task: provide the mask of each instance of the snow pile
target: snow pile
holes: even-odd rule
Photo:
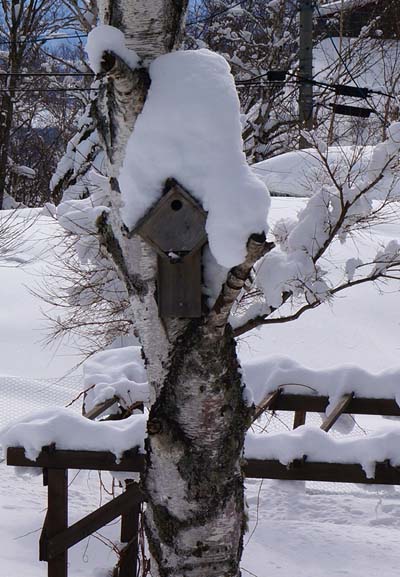
[[[359,367],[350,365],[321,370],[312,369],[302,366],[287,357],[277,357],[273,356],[264,360],[248,362],[243,365],[245,385],[251,389],[255,405],[260,404],[267,394],[281,387],[286,394],[317,395],[329,397],[331,405],[338,401],[344,394],[354,393],[355,397],[394,399],[400,407],[400,369],[387,370],[376,374],[370,373]]]
[[[314,148],[290,152],[256,163],[251,167],[257,176],[265,183],[272,194],[287,196],[309,197],[324,185],[332,185],[331,173],[339,183],[354,181],[361,173],[367,169],[373,150],[373,146],[336,146],[328,148],[326,152],[320,152]]]
[[[245,448],[245,457],[260,459],[278,459],[283,465],[287,465],[296,459],[301,459],[306,455],[308,461],[336,463],[360,463],[368,478],[373,478],[375,473],[375,464],[389,460],[392,466],[400,466],[400,428],[387,428],[372,436],[353,439],[346,438],[340,439],[335,439],[327,433],[316,427],[304,425],[292,431],[288,432],[265,435],[255,434],[249,432],[246,437]]]
[[[122,193],[124,222],[132,230],[138,221],[161,196],[166,179],[173,177],[197,199],[208,213],[206,227],[211,251],[218,264],[229,268],[243,261],[246,255],[246,244],[251,233],[260,233],[266,229],[266,221],[269,204],[268,192],[265,186],[252,172],[247,163],[242,147],[239,103],[233,79],[227,63],[222,57],[207,50],[174,52],[160,57],[150,64],[151,85],[142,113],[138,118],[128,144],[126,155],[119,178]]]
[[[74,413],[67,409],[54,408],[35,413],[21,421],[7,428],[0,433],[0,442],[2,443],[4,452],[10,447],[24,446],[26,457],[34,461],[43,447],[54,443],[59,450],[71,450],[109,451],[115,455],[117,459],[121,458],[124,452],[137,447],[140,451],[144,451],[144,441],[147,416],[143,415],[134,415],[126,419],[115,421],[92,421]]]
[[[88,55],[90,67],[98,75],[101,71],[101,63],[104,52],[112,52],[118,56],[132,69],[136,68],[139,63],[139,58],[136,52],[126,47],[124,34],[118,29],[108,25],[99,25],[89,33],[85,49]]]
[[[114,397],[118,397],[120,403],[126,408],[137,402],[146,402],[150,399],[146,373],[141,354],[141,348],[137,346],[130,346],[123,348],[105,350],[94,355],[85,362],[83,367],[85,388],[94,387],[89,390],[85,399],[86,412],[96,405]]]

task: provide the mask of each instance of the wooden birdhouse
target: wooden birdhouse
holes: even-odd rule
[[[158,303],[160,317],[196,318],[201,316],[201,249],[207,241],[207,237],[205,229],[206,213],[190,194],[186,191],[174,180],[170,179],[166,182],[165,193],[143,218],[134,232],[138,234],[153,247],[158,254]]]

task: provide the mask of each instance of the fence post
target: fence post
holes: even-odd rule
[[[65,530],[68,526],[68,471],[65,469],[48,469],[48,509],[46,519],[46,537],[50,538]],[[48,577],[67,577],[67,563],[68,553],[67,550],[53,559],[48,559]]]
[[[126,547],[121,552],[121,556],[119,562],[119,572],[118,577],[137,577],[138,543],[139,520],[140,510],[140,503],[138,502],[121,515],[121,543],[127,543]],[[126,480],[126,491],[131,492],[138,491],[136,482]]]

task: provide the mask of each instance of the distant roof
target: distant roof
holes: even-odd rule
[[[335,0],[335,1],[323,3],[321,1],[319,9],[321,14],[328,16],[339,11],[343,8],[344,9],[354,8],[359,7],[370,4],[376,4],[379,0],[342,0]]]

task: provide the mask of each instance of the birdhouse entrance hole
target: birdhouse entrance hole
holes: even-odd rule
[[[181,200],[176,199],[171,202],[171,206],[172,210],[177,211],[181,210],[183,206]]]

